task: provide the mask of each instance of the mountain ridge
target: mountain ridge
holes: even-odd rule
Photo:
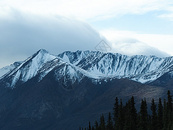
[[[40,50],[28,58],[19,65],[5,75],[0,80],[0,128],[3,130],[11,129],[16,130],[27,130],[52,129],[75,130],[82,126],[88,126],[88,122],[94,123],[95,119],[101,115],[112,111],[113,104],[116,97],[120,97],[123,101],[127,101],[131,96],[135,96],[135,102],[138,109],[141,100],[145,98],[149,102],[154,98],[157,103],[159,97],[163,99],[166,97],[166,93],[168,89],[172,91],[173,78],[171,68],[171,61],[164,65],[166,70],[170,70],[149,84],[137,82],[128,77],[122,76],[118,77],[110,75],[108,77],[104,72],[112,72],[102,70],[105,66],[105,69],[111,67],[113,73],[118,74],[117,72],[121,70],[121,66],[127,65],[128,66],[130,62],[126,63],[128,58],[131,62],[132,65],[138,61],[140,56],[133,57],[133,59],[127,56],[123,56],[119,54],[110,54],[99,52],[80,51],[72,53],[68,51],[69,55],[65,57],[53,55],[44,50]],[[112,64],[115,59],[122,59],[116,64]],[[134,75],[134,71],[129,71],[130,73]],[[94,66],[97,70],[93,71]],[[126,72],[124,68],[122,73]],[[163,62],[159,64],[163,64]]]
[[[58,66],[62,66],[62,64],[66,64],[66,68],[62,68],[61,72],[63,75],[59,73],[54,76],[61,75],[60,79],[66,75],[70,76],[71,83],[73,83],[73,80],[80,80],[79,74],[89,78],[98,80],[118,78],[118,79],[125,78],[139,82],[144,83],[150,83],[156,80],[166,73],[172,73],[173,69],[173,57],[160,58],[155,56],[147,56],[139,55],[129,56],[116,53],[105,53],[97,51],[79,51],[79,50],[75,52],[67,51],[57,55],[53,55],[48,53],[48,51],[42,49],[37,52],[16,66],[11,69],[5,74],[0,78],[1,81],[7,81],[6,87],[15,87],[17,81],[26,82],[40,73],[40,77],[39,81],[43,79],[48,73]]]

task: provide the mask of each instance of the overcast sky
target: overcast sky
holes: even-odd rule
[[[110,50],[115,53],[120,53],[130,55],[155,55],[160,57],[173,56],[173,0],[98,0],[25,0],[0,0],[0,67],[13,63],[15,61],[23,60],[42,48],[48,50],[50,53],[57,54],[67,50],[73,51],[80,50],[95,50],[95,48],[101,40],[105,40],[112,49]]]

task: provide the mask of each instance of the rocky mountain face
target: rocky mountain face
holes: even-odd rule
[[[93,74],[99,75],[103,77],[115,77],[120,79],[121,78],[126,78],[139,82],[144,83],[148,83],[153,81],[160,77],[164,74],[168,72],[172,72],[173,70],[173,57],[160,58],[155,56],[145,56],[141,55],[129,56],[123,55],[116,53],[117,54],[111,53],[106,53],[91,51],[84,51],[71,52],[67,51],[59,55],[62,59],[68,63],[70,63],[79,67]]]
[[[103,113],[106,114],[110,111],[112,111],[115,97],[121,98],[125,101],[132,96],[135,96],[137,106],[144,97],[148,100],[159,97],[164,98],[168,89],[172,91],[173,78],[172,73],[173,57],[160,58],[153,56],[148,57],[146,56],[128,56],[119,54],[96,52],[98,51],[81,51],[71,52],[69,51],[56,55],[49,54],[46,50],[39,50],[39,51],[24,61],[22,62],[18,62],[6,67],[6,72],[4,72],[4,68],[0,69],[1,76],[0,79],[0,127],[2,130],[11,129],[15,130],[46,129],[52,129],[75,130],[79,128],[79,126],[86,126],[88,121],[92,122]]]
[[[50,71],[57,67],[62,69],[55,71],[55,76],[57,80],[62,77],[66,77],[67,80],[63,82],[69,81],[74,82],[78,80],[79,81],[84,77],[86,77],[99,80],[106,79],[119,78],[117,79],[126,78],[142,83],[150,83],[156,80],[165,74],[172,75],[173,71],[173,57],[160,58],[153,56],[145,56],[141,55],[129,56],[123,55],[116,53],[104,53],[96,51],[80,51],[72,52],[68,51],[58,55],[57,56],[49,54],[46,50],[40,50],[32,56],[26,60],[22,62],[15,63],[10,66],[5,67],[0,70],[1,76],[1,80],[6,81],[6,85],[4,86],[10,87],[14,87],[18,82],[23,83],[31,79],[36,76],[39,76],[39,81],[43,79]],[[6,74],[2,76],[3,72]],[[6,71],[3,69],[6,68]]]
[[[1,68],[0,69],[0,77],[1,77],[11,71],[15,68],[19,66],[21,63],[22,62],[16,62],[8,66]]]

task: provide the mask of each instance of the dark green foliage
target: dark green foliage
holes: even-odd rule
[[[166,100],[164,98],[164,102],[163,115],[163,120],[164,130],[166,130],[168,125],[168,117],[167,104]]]
[[[138,117],[139,115],[139,126],[137,126],[141,129],[139,130],[146,130],[148,127],[148,118],[147,105],[146,100],[142,100],[141,103],[140,111]]]
[[[91,125],[89,121],[89,126],[88,130],[91,130]]]
[[[114,116],[113,118],[114,122],[115,122],[117,122],[118,118],[119,114],[118,116],[119,112],[119,101],[117,97],[115,99],[114,109],[113,107],[114,114],[113,112]],[[114,125],[115,128],[116,124],[116,123]]]
[[[81,126],[80,128],[79,126],[79,130],[82,130]]]
[[[172,98],[169,90],[167,94],[168,98],[168,101],[167,106],[168,104],[167,108],[168,106],[168,112],[172,112]]]
[[[158,130],[162,130],[163,128],[163,107],[161,98],[159,98],[158,111]]]
[[[126,104],[125,109],[126,107],[125,116],[125,123],[124,130],[136,130],[137,128],[136,124],[137,126],[137,112],[135,106],[134,97],[132,97]]]
[[[111,114],[109,111],[108,119],[106,127],[107,130],[113,130],[113,124]]]
[[[99,130],[99,126],[97,121],[95,121],[95,130]]]
[[[116,130],[123,130],[124,126],[124,112],[123,114],[124,110],[123,111],[124,108],[123,107],[122,100],[120,100],[119,111],[118,117],[117,124],[115,127]]]
[[[141,105],[138,113],[137,115],[137,111],[135,107],[135,101],[133,96],[127,103],[126,101],[126,105],[123,105],[122,101],[121,99],[119,103],[118,97],[117,99],[116,97],[115,102],[113,110],[114,110],[113,115],[113,122],[112,120],[111,113],[109,113],[107,122],[105,125],[105,119],[103,113],[102,116],[100,117],[100,121],[99,125],[97,121],[96,120],[94,126],[91,126],[90,121],[89,124],[88,130],[173,130],[173,100],[170,91],[168,91],[167,96],[167,100],[168,101],[164,100],[164,104],[162,106],[162,101],[159,97],[159,102],[157,106],[154,99],[152,99],[151,106],[151,115],[148,114],[147,107],[147,103],[145,99],[141,101]],[[158,105],[158,109],[157,108]]]
[[[152,113],[151,118],[151,125],[150,129],[153,130],[157,130],[157,125],[158,127],[157,123],[157,119],[156,106],[154,99],[152,99],[151,108]]]
[[[172,97],[170,93],[170,91],[168,91],[167,96],[168,96],[167,99],[168,97],[167,101],[168,99],[167,106],[168,120],[168,128],[170,129],[172,127],[173,123],[173,102],[171,101],[173,101]]]
[[[100,118],[100,127],[99,125],[100,130],[105,130],[106,126],[105,128],[105,121],[103,113],[102,116]]]

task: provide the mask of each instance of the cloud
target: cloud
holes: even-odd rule
[[[171,21],[173,21],[173,10],[172,13],[163,14],[158,16],[160,18],[165,18]]]
[[[168,6],[170,6],[173,2],[170,0],[119,0],[81,0],[72,0],[74,1],[68,0],[51,0],[47,1],[43,0],[29,0],[31,1],[23,0],[1,0],[0,3],[1,7],[9,8],[15,8],[23,12],[31,13],[36,14],[40,14],[45,15],[45,14],[49,15],[51,14],[56,15],[60,15],[77,18],[80,19],[99,19],[111,17],[114,17],[118,15],[131,14],[142,14],[150,11],[161,10],[166,10]]]
[[[159,50],[159,49],[149,46],[146,44],[141,42],[134,39],[123,39],[125,40],[117,41],[114,43],[112,43],[112,45],[113,51],[119,53],[129,55],[146,55],[150,56],[152,55],[160,57],[164,57],[169,56],[168,54],[164,52]]]
[[[161,13],[163,14],[158,15],[158,17],[163,19],[167,19],[171,21],[173,21],[173,4],[169,4],[165,9],[165,12]]]
[[[116,30],[109,29],[105,30],[102,30],[100,33],[108,39],[112,44],[111,43],[112,49],[115,53],[116,52],[128,55],[137,55],[135,54],[142,55],[154,55],[159,57],[163,57],[173,55],[173,48],[171,48],[173,41],[173,35],[165,35],[147,34],[141,34],[136,32],[128,31],[122,31]]]
[[[51,53],[57,54],[64,51],[69,50],[73,51],[80,50],[93,50],[96,45],[103,39],[98,32],[94,30],[91,26],[86,23],[77,20],[64,17],[60,16],[52,17],[46,17],[35,15],[27,15],[29,14],[19,12],[15,10],[7,19],[3,18],[0,18],[0,60],[1,66],[11,63],[17,60],[22,60],[27,57],[31,55],[41,48],[43,48],[47,50]]]
[[[112,51],[130,55],[136,54],[151,55],[164,56],[168,56],[164,52],[158,51],[160,50],[151,47],[143,43],[147,43],[154,47],[154,43],[160,42],[163,38],[166,42],[164,43],[171,43],[173,36],[154,35],[142,34],[138,34],[135,32],[125,31],[109,30],[105,30],[101,32],[102,36],[88,24],[82,21],[77,20],[74,18],[65,17],[60,15],[40,15],[29,13],[24,12],[16,9],[9,6],[0,6],[0,67],[11,63],[19,60],[23,60],[34,53],[38,50],[42,48],[46,49],[51,53],[56,54],[68,50],[72,51],[81,50],[94,50],[96,45],[102,40],[104,40],[113,47]],[[159,45],[158,48],[164,51],[164,45]],[[27,9],[33,4],[27,3],[29,4]],[[110,42],[110,43],[103,37],[105,36]],[[171,48],[169,48],[167,52],[171,52]],[[36,6],[38,2],[44,1],[40,0],[36,2]],[[103,1],[99,1],[104,5]],[[94,16],[98,15],[97,12]],[[2,3],[5,0],[1,0]],[[42,7],[40,10],[42,11]],[[139,2],[136,3],[140,4]],[[23,5],[26,6],[27,4]]]

